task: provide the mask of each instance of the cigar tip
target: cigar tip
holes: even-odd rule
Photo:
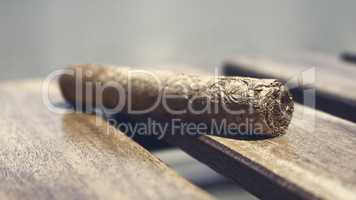
[[[287,130],[291,120],[294,109],[294,105],[292,96],[288,88],[280,83],[281,86],[278,89],[275,97],[272,101],[272,109],[269,113],[271,114],[267,117],[268,124],[273,131],[271,135],[276,136],[283,135],[286,131]]]

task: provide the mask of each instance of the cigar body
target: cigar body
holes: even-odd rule
[[[276,136],[285,133],[291,119],[294,107],[290,93],[281,82],[273,79],[259,79],[243,77],[206,76],[160,71],[143,71],[133,70],[129,68],[106,65],[74,65],[68,68],[74,73],[63,73],[59,80],[62,93],[65,99],[74,105],[85,107],[91,106],[96,108],[113,110],[119,114],[127,115],[135,119],[150,118],[162,121],[166,121],[177,118],[185,122],[221,125],[234,124],[240,133],[249,134],[262,134],[270,136]]]

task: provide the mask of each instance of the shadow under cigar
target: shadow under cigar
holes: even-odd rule
[[[183,126],[181,127],[172,127],[168,121],[154,121],[154,123],[148,120],[149,116],[136,117],[134,118],[124,114],[106,115],[102,113],[92,110],[84,110],[85,106],[75,107],[71,104],[67,103],[60,103],[56,106],[68,108],[72,108],[77,111],[82,112],[89,114],[102,116],[109,123],[128,136],[145,148],[149,150],[153,150],[165,148],[172,148],[173,146],[166,142],[173,138],[199,137],[203,135],[207,135],[216,136],[233,139],[244,140],[262,140],[267,139],[272,137],[267,134],[260,133],[256,134],[255,133],[237,132],[215,131],[211,130],[208,125],[208,130],[203,132],[195,131],[185,131]],[[152,126],[161,127],[165,127],[156,129]]]
[[[124,133],[129,137],[145,148],[149,150],[153,150],[165,148],[172,148],[174,147],[165,141],[160,139],[159,139],[152,134],[136,134],[133,129],[124,129],[121,127],[135,127],[138,122],[130,118],[129,116],[121,114],[117,114],[115,115],[107,116],[105,119],[113,126],[117,128],[119,130]],[[124,126],[119,126],[122,125]]]
[[[242,132],[214,131],[207,125],[208,130],[203,132],[199,131],[185,131],[184,126],[180,127],[178,126],[172,127],[172,125],[169,121],[157,121],[151,122],[149,117],[145,116],[139,120],[123,114],[117,114],[111,116],[107,119],[111,124],[127,135],[133,138],[147,139],[146,137],[154,138],[156,140],[163,141],[169,137],[178,137],[183,136],[198,137],[203,135],[207,135],[216,136],[233,139],[246,140],[262,140],[271,138],[270,134],[258,133]],[[143,133],[133,132],[138,128],[136,127],[141,127],[141,131],[143,129],[147,130]],[[126,128],[128,127],[135,127],[133,128]],[[163,128],[158,128],[156,127],[165,127]],[[194,124],[193,122],[189,124]],[[143,143],[146,141],[142,141]]]

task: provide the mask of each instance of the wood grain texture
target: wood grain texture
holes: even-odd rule
[[[212,136],[201,136],[196,138],[188,136],[180,137],[173,136],[165,138],[170,142],[178,146],[200,161],[205,163],[218,172],[238,182],[252,193],[263,199],[356,199],[356,125],[350,122],[310,108],[297,104],[291,124],[286,134],[276,138],[261,140],[238,140]]]
[[[154,156],[120,132],[114,129],[99,117],[78,113],[55,114],[49,111],[42,102],[41,98],[40,81],[26,81],[22,82],[0,83],[0,103],[2,112],[0,118],[0,199],[7,199],[211,199],[210,196],[179,176]],[[51,87],[51,96],[59,106],[65,107],[61,98],[55,87]]]
[[[241,56],[227,60],[224,64],[224,73],[227,75],[242,75],[254,77],[275,78],[290,82],[289,85],[294,85],[291,89],[296,101],[303,103],[303,93],[305,89],[316,88],[316,108],[349,120],[356,122],[356,115],[353,114],[356,112],[356,96],[354,80],[356,75],[356,69],[354,65],[342,61],[339,57],[322,54],[312,53],[310,54],[298,54],[283,56],[275,58],[268,58],[261,56]]]

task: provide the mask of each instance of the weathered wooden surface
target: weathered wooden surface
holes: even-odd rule
[[[178,146],[197,159],[205,163],[218,172],[235,180],[256,196],[268,199],[356,199],[356,125],[343,119],[337,118],[325,113],[297,104],[295,112],[290,127],[285,135],[271,139],[259,140],[241,140],[231,139],[214,136],[201,136],[196,138],[188,136],[170,137],[165,138],[170,142]]]
[[[294,88],[291,88],[293,95],[298,102],[303,102],[303,95],[306,89],[316,88],[316,108],[355,122],[356,120],[356,100],[355,83],[356,69],[354,65],[342,61],[339,57],[313,53],[307,54],[284,56],[276,58],[269,58],[258,56],[242,56],[227,60],[224,64],[224,71],[226,75],[242,75],[256,77],[264,77],[275,78],[287,81]]]
[[[179,176],[159,160],[126,136],[110,126],[98,117],[79,113],[56,114],[49,111],[41,101],[40,81],[26,81],[24,82],[0,83],[0,102],[1,108],[0,127],[0,199],[210,199],[210,196],[200,190]],[[59,105],[63,105],[63,101],[55,91],[53,95]]]

